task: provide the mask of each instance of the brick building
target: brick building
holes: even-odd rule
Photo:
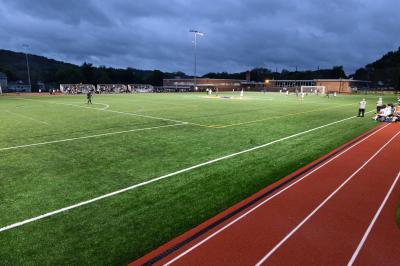
[[[301,86],[324,86],[326,91],[326,92],[349,93],[354,90],[358,90],[362,89],[369,88],[370,84],[370,81],[365,81],[349,79],[315,79],[313,80],[271,80],[265,84],[267,90],[272,91],[277,91],[281,90],[285,88],[291,91],[295,91],[296,89],[300,90]]]

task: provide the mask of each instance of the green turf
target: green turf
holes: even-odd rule
[[[86,109],[85,96],[25,97],[0,96],[0,228],[8,225],[198,164],[352,116],[356,114],[361,95],[328,98],[320,96],[307,96],[303,102],[293,95],[246,93],[244,99],[239,99],[237,94],[227,93],[223,95],[236,97],[232,99],[207,98],[204,94],[183,94],[168,94],[102,95],[94,97],[94,105]],[[95,264],[100,265],[121,265],[129,262],[223,210],[376,125],[370,118],[373,114],[367,114],[365,118],[355,118],[244,154],[199,168],[81,207],[0,233],[0,264],[13,265]],[[158,119],[154,117],[183,121],[189,124],[49,144],[6,150],[1,148],[129,130],[172,125],[180,122]],[[373,110],[377,95],[367,97],[367,110]],[[395,100],[393,96],[386,96],[385,101]]]

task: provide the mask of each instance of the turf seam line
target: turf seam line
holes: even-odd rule
[[[3,151],[17,149],[36,146],[40,146],[49,144],[65,142],[78,140],[106,136],[120,134],[134,132],[149,130],[163,128],[181,126],[186,125],[188,124],[182,123],[178,124],[174,124],[161,126],[142,128],[127,130],[114,132],[104,133],[86,136],[77,137],[65,139],[51,141],[35,143],[15,146],[10,147],[0,148],[0,151]]]
[[[328,163],[341,155],[386,127],[387,125],[378,129],[375,129],[360,136],[344,146],[340,149],[305,169],[299,173],[261,195],[235,210],[203,229],[169,249],[151,259],[142,265],[151,265],[167,256],[181,248],[185,245],[211,230],[237,214],[245,210],[263,199],[278,191],[278,192],[260,203],[251,210],[245,213],[211,235],[191,248],[190,251],[185,253],[186,254],[219,233],[235,223],[260,206],[282,193],[302,180]],[[278,190],[286,186],[288,186],[279,192]],[[184,256],[183,252],[180,256]],[[295,180],[296,182],[290,183]]]
[[[385,197],[370,223],[370,224],[364,234],[358,245],[351,258],[347,265],[352,266],[354,263],[369,235],[374,225],[385,205],[397,182],[399,181],[400,177],[400,171],[399,171],[396,178],[395,179],[387,193]]]
[[[153,183],[167,178],[173,176],[193,170],[201,167],[207,165],[237,156],[246,153],[263,148],[282,141],[306,134],[307,133],[323,128],[339,123],[355,118],[357,116],[352,116],[350,117],[333,122],[298,133],[279,139],[272,141],[268,143],[238,152],[234,153],[208,161],[186,168],[155,178],[115,191],[78,203],[31,218],[9,225],[0,228],[0,233],[11,229],[17,227],[52,216],[73,209],[101,200],[105,198],[111,197],[115,195]],[[368,112],[372,112],[372,110]]]
[[[9,110],[4,110],[8,113],[14,115],[19,116],[32,121],[36,121],[35,122],[47,125],[49,125],[49,123],[44,121],[39,120],[26,115],[21,114],[14,112],[13,112]]]
[[[357,174],[371,161],[388,145],[400,134],[400,131],[399,131],[366,161],[338,187],[327,197],[310,213],[295,227],[280,241],[255,265],[260,266],[270,257],[274,254],[277,249],[278,249],[296,232],[316,213],[332,198]]]

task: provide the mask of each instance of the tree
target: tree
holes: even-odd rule
[[[85,84],[86,83],[91,83],[89,84],[96,83],[94,79],[94,69],[92,64],[84,62],[81,66],[80,69],[84,79]]]
[[[150,76],[149,81],[149,83],[155,86],[162,86],[163,84],[163,72],[162,72],[159,70],[154,70]]]

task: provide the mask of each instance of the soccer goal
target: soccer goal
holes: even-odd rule
[[[319,93],[324,94],[325,92],[325,86],[301,86],[301,93],[317,93],[315,94]]]

